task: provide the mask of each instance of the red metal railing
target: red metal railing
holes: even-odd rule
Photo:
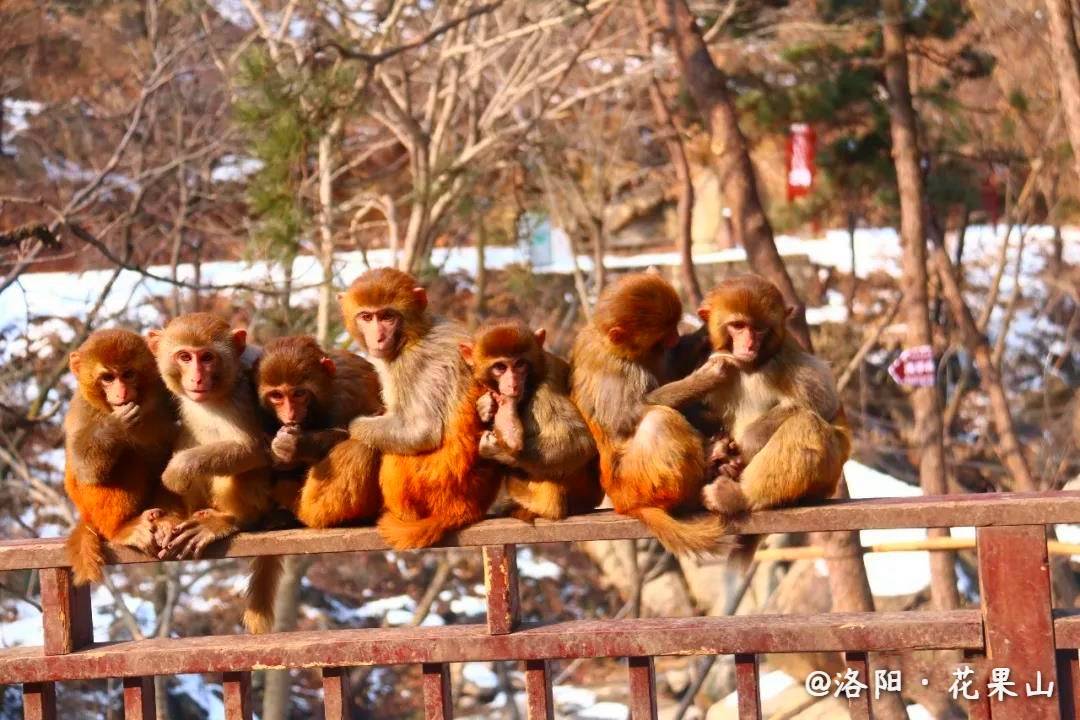
[[[979,700],[966,703],[970,717],[1003,720],[1074,719],[1080,690],[1080,616],[1052,610],[1045,525],[1080,521],[1080,492],[1067,492],[844,501],[811,507],[759,512],[736,529],[747,533],[852,530],[875,528],[976,526],[981,608],[976,610],[591,620],[524,625],[519,621],[516,544],[648,538],[638,522],[605,511],[531,526],[509,519],[490,519],[458,533],[445,546],[482,548],[488,609],[487,625],[455,625],[431,628],[382,628],[93,643],[88,589],[74,587],[60,539],[0,542],[0,571],[37,568],[41,570],[44,646],[0,650],[0,684],[22,684],[26,719],[56,718],[54,681],[122,677],[126,719],[154,718],[152,667],[155,674],[222,673],[228,720],[251,717],[250,670],[314,666],[322,671],[326,718],[348,718],[348,667],[356,665],[421,664],[426,718],[450,718],[452,713],[448,663],[471,661],[524,661],[529,718],[553,718],[549,661],[557,659],[627,657],[630,707],[634,720],[657,717],[654,656],[734,654],[740,718],[761,718],[757,661],[762,652],[843,652],[847,667],[871,688],[867,653],[906,653],[919,650],[961,650],[982,689]],[[240,535],[208,552],[208,558],[386,550],[374,529],[292,530]],[[1040,674],[1044,685],[1055,682],[1054,695],[989,700],[984,682],[993,667],[1008,667],[1019,686]],[[872,692],[848,700],[852,718],[872,718]],[[111,564],[150,562],[149,558],[122,547],[109,550]]]

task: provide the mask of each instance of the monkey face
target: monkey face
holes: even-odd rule
[[[363,307],[355,314],[355,325],[362,338],[363,343],[369,353],[380,359],[391,359],[396,356],[400,346],[401,338],[402,316],[391,308],[377,308]]]
[[[528,380],[530,372],[529,364],[525,358],[520,357],[514,358],[496,358],[491,364],[488,371],[489,380],[488,384],[492,389],[496,389],[500,395],[512,398],[518,398],[522,396],[528,386]]]
[[[313,394],[306,387],[298,386],[284,385],[266,389],[261,392],[264,407],[273,412],[282,425],[298,425],[302,426],[309,415],[313,404]]]
[[[730,349],[736,360],[742,363],[752,364],[757,360],[762,347],[766,344],[770,331],[768,327],[760,327],[742,318],[736,318],[726,323],[725,329],[730,339]]]
[[[221,360],[213,347],[199,347],[181,346],[175,350],[172,357],[179,374],[180,387],[186,396],[196,402],[203,402],[216,396],[215,389],[221,387],[220,376]]]
[[[107,404],[112,407],[117,407],[131,403],[137,403],[139,395],[138,390],[138,377],[136,371],[129,367],[103,367],[97,372],[96,382]]]

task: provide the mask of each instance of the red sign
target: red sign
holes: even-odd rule
[[[929,387],[935,385],[936,373],[935,362],[931,346],[926,345],[904,349],[888,368],[889,374],[898,384],[913,387]]]
[[[790,128],[787,146],[787,197],[789,202],[795,198],[809,194],[812,186],[815,170],[815,153],[816,135],[811,127],[805,123],[793,123]]]

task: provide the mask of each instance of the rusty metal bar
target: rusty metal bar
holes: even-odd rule
[[[24,720],[57,720],[55,685],[51,682],[43,683],[26,683],[23,687],[23,714]]]
[[[156,720],[154,677],[129,677],[123,679],[124,720]]]
[[[866,652],[845,652],[844,656],[847,669],[855,671],[857,682],[861,683],[867,687],[856,693],[851,693],[847,695],[849,713],[851,720],[869,720],[873,717],[871,706],[871,686],[867,656]]]
[[[422,667],[423,677],[422,681],[423,685],[424,717],[428,720],[453,720],[453,706],[450,680],[449,665],[442,663],[424,663]]]
[[[548,660],[532,660],[526,662],[525,683],[527,699],[527,720],[554,720],[554,707],[550,669]]]
[[[652,656],[633,656],[628,658],[630,720],[657,720],[657,709],[654,660]]]
[[[40,648],[20,647],[0,650],[0,684],[66,679],[70,680],[143,675],[150,668],[159,675],[240,671],[269,666],[313,668],[381,664],[512,661],[652,655],[688,655],[780,652],[843,651],[857,646],[871,653],[942,649],[983,649],[982,624],[977,610],[859,613],[842,613],[567,621],[526,626],[509,635],[491,636],[484,625],[455,625],[427,628],[371,628],[212,637],[171,638],[101,643],[73,654],[43,658]]]
[[[1057,652],[1057,669],[1060,688],[1057,693],[1062,717],[1071,720],[1077,720],[1077,712],[1080,707],[1080,661],[1076,650],[1063,650]]]
[[[67,568],[47,568],[40,571],[40,585],[43,619],[44,641],[44,655],[68,654],[92,642],[92,627],[89,586],[75,587],[71,570]]]
[[[328,667],[322,669],[322,682],[324,694],[324,716],[326,720],[351,720],[351,697],[348,668],[340,667]]]
[[[1032,493],[1004,493],[829,501],[813,506],[757,511],[743,521],[731,524],[731,532],[748,534],[920,527],[1009,526],[1075,522],[1080,515],[1080,490]],[[650,538],[650,534],[638,521],[607,511],[599,511],[555,521],[540,519],[530,525],[511,518],[492,518],[446,536],[440,546],[452,547]],[[374,528],[340,528],[323,530],[299,529],[239,534],[206,550],[204,557],[211,558],[285,554],[304,554],[388,550]],[[68,566],[63,538],[6,541],[0,544],[0,571]],[[106,560],[111,564],[159,562],[155,559],[123,545],[106,547]]]
[[[736,685],[739,716],[740,720],[762,720],[762,711],[760,697],[760,683],[759,660],[758,655],[748,654],[735,654]]]
[[[516,557],[516,546],[511,544],[482,547],[485,584],[487,595],[487,623],[490,635],[503,635],[513,632],[520,620],[520,603]]]
[[[991,701],[991,716],[996,720],[1059,720],[1061,715],[1057,699],[1040,696],[1026,697],[1024,683],[1034,684],[1040,679],[1043,687],[1052,682],[1058,688],[1045,526],[981,528],[977,529],[977,541],[980,587],[986,642],[986,653],[990,668],[1007,668],[1018,696]]]
[[[251,677],[250,672],[225,672],[223,676],[223,701],[226,720],[252,720]]]

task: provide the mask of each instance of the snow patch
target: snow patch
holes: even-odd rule
[[[536,559],[531,548],[523,548],[518,551],[517,560],[518,571],[521,576],[537,580],[546,578],[553,579],[559,579],[562,575],[562,568],[549,559]]]

